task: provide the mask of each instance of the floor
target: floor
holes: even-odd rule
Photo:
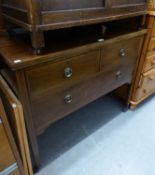
[[[39,138],[39,143],[41,154],[42,166],[37,175],[155,175],[155,97],[152,97],[140,105],[135,111],[122,112],[122,102],[113,96],[108,95],[92,103],[80,110],[67,117],[53,125]]]

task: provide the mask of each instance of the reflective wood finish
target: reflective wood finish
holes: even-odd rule
[[[107,21],[126,18],[132,17],[145,14],[146,6],[146,0],[94,0],[96,1],[88,0],[73,0],[75,1],[67,0],[46,0],[42,1],[34,0],[33,1],[29,0],[2,0],[2,4],[3,16],[9,23],[8,27],[10,28],[12,25],[9,24],[15,24],[22,27],[31,33],[32,43],[33,48],[37,50],[45,46],[45,44],[43,32],[49,30],[85,25],[98,23],[102,23]]]

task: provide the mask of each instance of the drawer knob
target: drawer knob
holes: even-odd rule
[[[125,49],[121,48],[120,51],[120,55],[121,57],[125,57],[126,55]]]
[[[68,104],[72,103],[72,99],[73,100],[71,95],[69,94],[67,94],[64,99],[65,103]]]
[[[64,74],[66,78],[70,78],[72,76],[73,72],[71,68],[68,67],[64,69]]]
[[[119,79],[123,78],[122,77],[122,72],[120,71],[119,70],[116,74],[116,78]]]

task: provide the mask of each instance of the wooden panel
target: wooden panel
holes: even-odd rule
[[[33,69],[28,71],[27,74],[29,81],[29,88],[33,99],[34,99],[41,95],[43,91],[47,91],[52,88],[57,88],[61,86],[63,86],[63,84],[72,84],[79,81],[84,80],[91,77],[95,73],[99,71],[99,64],[100,54],[99,50],[95,51],[94,51],[77,56],[67,60],[52,64],[48,63],[48,65],[40,66],[42,67],[37,67]],[[71,75],[70,77],[66,77],[65,72],[67,69],[71,70]]]
[[[139,53],[139,45],[141,38],[142,37],[138,37],[136,38],[135,38],[124,41],[119,42],[108,46],[103,48],[101,55],[102,56],[101,61],[101,67],[102,71],[106,71],[106,69],[112,68],[117,65],[133,65],[135,63]]]
[[[144,98],[145,97],[146,97],[152,93],[155,92],[155,69],[154,69],[150,70],[150,71],[143,74],[139,84],[139,86],[137,90],[136,97],[135,95],[135,100],[139,101],[140,100]]]
[[[3,140],[0,141],[0,151],[1,149],[0,158],[0,166],[4,165],[5,164],[6,166],[0,169],[0,173],[5,174],[6,172],[6,170],[11,172],[13,169],[18,167],[18,171],[19,170],[21,175],[26,175],[24,170],[23,167],[18,150],[13,136],[12,131],[10,127],[10,123],[8,121],[1,98],[0,99],[0,115],[2,123],[0,126],[1,129],[0,134],[3,134],[0,137],[2,136]],[[3,135],[5,135],[5,138],[3,138]],[[3,147],[4,146],[6,147]],[[1,152],[2,151],[4,152]]]
[[[152,37],[155,37],[155,17],[151,17],[153,18],[153,23],[154,21],[152,28]]]
[[[0,172],[4,170],[16,162],[14,155],[10,146],[10,144],[7,136],[5,132],[5,130],[1,122],[0,123]],[[0,119],[1,121],[1,117]]]
[[[155,51],[155,37],[153,37],[152,39],[151,37],[150,43],[148,49],[148,51],[151,51],[149,52],[154,51]]]
[[[48,0],[44,0],[42,9],[44,11],[63,10],[69,10],[78,9],[91,8],[104,7],[105,1],[106,0],[95,0],[97,1],[91,0],[84,0],[86,1],[80,0],[73,0],[75,1],[69,0],[54,0],[50,1]]]
[[[155,55],[153,55],[148,57],[147,57],[145,61],[144,68],[144,72],[149,71],[151,69],[155,68]]]
[[[22,106],[10,89],[9,87],[1,76],[0,77],[0,93],[1,93],[5,109],[11,123],[12,123],[12,127],[14,134],[16,138],[17,143],[19,147],[20,152],[24,168],[27,175],[33,175],[31,161],[30,156],[28,144],[26,131],[24,119],[23,113]]]

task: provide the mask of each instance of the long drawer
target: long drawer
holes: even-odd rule
[[[27,75],[29,83],[29,87],[32,98],[34,98],[41,95],[46,91],[50,91],[51,88],[58,88],[64,84],[68,85],[71,84],[76,83],[82,80],[86,80],[96,73],[99,72],[99,64],[100,54],[99,50],[97,50],[89,53],[88,52],[81,55],[78,55],[74,57],[70,58],[68,58],[64,61],[57,62],[53,64],[47,64],[43,66],[43,65],[34,69],[30,70],[27,71]]]

